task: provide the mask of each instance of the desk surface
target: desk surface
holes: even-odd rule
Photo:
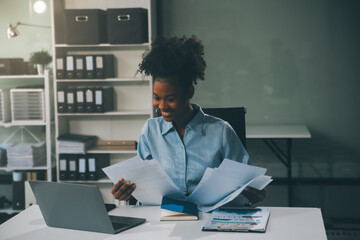
[[[251,139],[255,139],[262,138],[260,139],[271,138],[311,138],[311,135],[306,126],[302,125],[247,125],[246,128],[246,138]]]
[[[273,240],[301,240],[308,239],[325,240],[327,239],[320,209],[314,208],[298,208],[276,207],[269,207],[271,214],[268,226],[266,233],[243,233],[221,232],[202,232],[201,229],[210,214],[204,213],[200,213],[200,221],[172,221],[162,222],[159,220],[160,210],[159,206],[149,207],[120,207],[111,211],[109,214],[139,217],[143,217],[147,219],[146,223],[139,226],[115,235],[47,227],[37,205],[33,205],[1,225],[0,226],[0,239],[9,239],[13,240],[24,239],[59,239],[63,240],[74,239],[80,240],[105,239],[179,239],[214,239],[218,240],[235,239],[239,240],[243,239],[252,240],[260,239]]]

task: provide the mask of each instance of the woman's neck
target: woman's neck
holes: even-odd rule
[[[185,134],[185,128],[187,124],[191,121],[195,114],[195,111],[191,105],[190,103],[189,106],[185,112],[184,110],[184,114],[182,118],[177,120],[178,121],[174,121],[173,124],[178,133],[182,140]]]

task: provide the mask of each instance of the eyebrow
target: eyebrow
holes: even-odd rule
[[[175,97],[177,95],[175,94],[168,94],[170,95],[166,95],[165,98],[171,97]],[[154,95],[158,97],[159,97],[157,94],[153,92],[153,96]]]

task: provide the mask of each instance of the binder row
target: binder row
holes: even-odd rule
[[[70,87],[66,88],[57,90],[57,108],[59,113],[100,113],[114,110],[114,87],[93,87],[95,88],[87,87]]]
[[[58,57],[56,60],[56,75],[57,79],[98,79],[111,78],[115,77],[115,59],[114,55],[70,55],[62,57]]]
[[[109,154],[59,154],[59,176],[60,180],[96,180],[100,179],[105,176],[104,171],[103,173],[102,168],[109,166],[110,162]]]

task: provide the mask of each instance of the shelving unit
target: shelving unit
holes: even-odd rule
[[[50,88],[50,78],[49,73],[47,70],[44,75],[23,75],[1,76],[0,77],[1,86],[6,88],[25,87],[31,86],[35,84],[38,85],[42,85],[44,89],[45,105],[45,121],[24,121],[8,122],[0,123],[0,128],[15,128],[15,130],[19,128],[30,127],[45,127],[45,132],[44,136],[38,136],[43,138],[46,144],[46,166],[28,167],[18,167],[14,168],[10,167],[0,167],[0,170],[8,171],[21,170],[46,170],[49,182],[52,178],[52,168],[54,165],[51,154],[52,145],[51,136],[51,111],[50,107],[51,103]]]
[[[46,162],[44,166],[24,167],[10,167],[6,166],[0,167],[0,174],[3,173],[17,171],[46,172],[47,180],[50,181],[53,179],[53,171],[55,167],[55,161],[52,155],[53,147],[52,143],[51,130],[53,125],[51,108],[52,104],[51,99],[52,88],[51,84],[52,78],[47,70],[44,75],[22,75],[0,76],[1,89],[10,89],[19,87],[24,88],[32,87],[36,85],[36,89],[40,87],[44,89],[44,120],[34,120],[14,121],[11,119],[7,122],[1,122],[0,125],[1,133],[2,137],[0,142],[1,144],[8,143],[19,144],[23,139],[27,140],[25,131],[31,132],[37,139],[46,142]],[[6,209],[1,209],[0,212],[11,213],[19,212],[22,210],[13,210],[11,207]],[[35,142],[35,139],[31,139],[32,137],[28,136],[32,141],[30,142]]]
[[[116,57],[115,78],[97,79],[56,79],[56,75],[54,70],[55,122],[55,137],[65,133],[92,135],[96,135],[100,140],[138,140],[142,128],[147,119],[153,117],[153,110],[151,102],[152,96],[152,79],[148,77],[144,77],[137,73],[138,65],[141,61],[143,53],[150,48],[152,37],[155,31],[155,0],[125,0],[119,1],[105,0],[101,1],[85,0],[52,0],[51,2],[53,31],[52,35],[53,43],[53,61],[55,62],[57,56],[74,55],[87,55],[112,54]],[[94,44],[74,45],[65,43],[64,35],[65,31],[64,24],[64,10],[69,9],[101,9],[105,10],[109,8],[144,8],[148,10],[148,36],[149,42],[140,44]],[[59,113],[57,110],[57,90],[72,87],[107,87],[113,86],[115,94],[115,110],[103,113]],[[106,151],[93,149],[87,152],[93,154],[110,154],[110,164],[114,164],[132,157],[138,152],[136,150],[128,151]],[[104,178],[97,181],[86,180],[68,181],[72,182],[90,184],[97,184],[102,192],[105,202],[113,202],[110,190],[112,186],[111,182],[108,178]],[[58,147],[56,147],[57,165],[58,172],[57,177],[59,182],[59,156]]]

